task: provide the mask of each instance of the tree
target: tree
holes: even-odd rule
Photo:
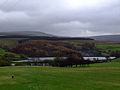
[[[120,51],[114,51],[112,52],[111,52],[110,56],[111,56],[119,58],[120,56]]]
[[[15,54],[11,53],[8,53],[4,55],[1,57],[7,60],[11,61],[15,59]]]
[[[95,48],[95,43],[84,43],[82,46],[82,50],[94,50]]]
[[[0,57],[0,66],[10,66],[11,65],[10,61],[4,58],[5,57]]]

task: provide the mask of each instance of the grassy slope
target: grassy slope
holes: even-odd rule
[[[111,63],[94,64],[89,67],[68,68],[64,68],[48,67],[1,67],[0,70],[0,90],[120,90],[120,59],[117,59],[117,60]],[[16,78],[12,79],[11,80],[11,75],[14,74]]]
[[[107,55],[108,53],[108,56],[111,52],[116,51],[120,51],[120,44],[100,44],[96,45],[97,48],[102,51],[102,55]]]
[[[6,46],[10,48],[13,48],[17,46],[18,45],[20,40],[24,40],[26,38],[0,38],[0,46]]]
[[[5,50],[0,48],[0,56],[4,56],[3,55],[12,53],[13,52],[9,52]]]
[[[0,48],[0,56],[4,55],[8,53],[10,52],[5,51],[5,50]]]
[[[109,50],[114,51],[119,50],[120,52],[120,44],[100,44],[96,46],[98,47],[97,48],[105,50]]]
[[[18,40],[20,39],[0,39],[0,46],[6,46],[10,48],[12,48],[18,45]]]
[[[21,59],[19,54],[15,54],[16,53],[9,52],[5,50],[0,48],[0,56],[2,56],[6,54],[14,54],[15,56],[15,58],[19,60],[20,59]]]

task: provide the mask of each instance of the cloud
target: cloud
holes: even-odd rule
[[[0,11],[0,16],[1,16],[3,17],[0,17],[0,20],[7,21],[9,22],[10,21],[14,22],[18,21],[22,21],[27,20],[30,18],[26,13],[22,12],[11,12],[7,13],[9,12],[4,12]],[[0,21],[1,23],[3,21]]]
[[[59,35],[64,35],[64,33],[68,33],[68,36],[73,36],[74,35],[78,36],[81,35],[81,36],[85,35],[85,33],[89,30],[86,30],[90,27],[91,27],[93,26],[89,23],[88,22],[84,23],[77,21],[72,21],[70,22],[56,23],[50,26],[50,29],[51,27],[54,31],[54,35],[56,33]],[[58,30],[62,32],[58,33],[57,32]],[[66,34],[65,36],[67,36]],[[88,31],[88,33],[89,33],[89,32]]]
[[[89,36],[93,35],[110,34],[115,34],[120,33],[120,17],[119,19],[120,13],[120,0],[94,0],[92,1],[84,0],[88,2],[82,2],[82,0],[35,0],[0,0],[0,27],[1,27],[0,31],[40,31],[53,34],[65,36]],[[74,2],[74,4],[71,8],[69,1]]]

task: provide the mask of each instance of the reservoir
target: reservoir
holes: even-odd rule
[[[26,62],[39,61],[52,60],[56,59],[56,57],[28,57],[28,60],[27,60],[13,61],[14,62]],[[86,60],[92,60],[90,61],[97,60],[107,60],[107,58],[105,57],[83,57],[85,61]],[[112,60],[116,58],[117,57],[109,57],[109,60]],[[62,57],[60,58],[66,59],[66,57]]]

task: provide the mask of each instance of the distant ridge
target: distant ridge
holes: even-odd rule
[[[93,39],[95,40],[102,41],[120,41],[120,35],[100,35],[102,36],[98,36],[88,37]]]
[[[45,33],[37,31],[13,31],[15,32],[11,31],[13,32],[0,32],[0,38],[26,38],[32,40],[93,40],[93,39],[85,37],[67,37],[57,36],[50,34]]]
[[[54,35],[49,34],[37,31],[13,31],[9,32],[0,32],[0,36],[17,36],[15,35],[22,36],[43,36],[50,37],[54,37]]]

